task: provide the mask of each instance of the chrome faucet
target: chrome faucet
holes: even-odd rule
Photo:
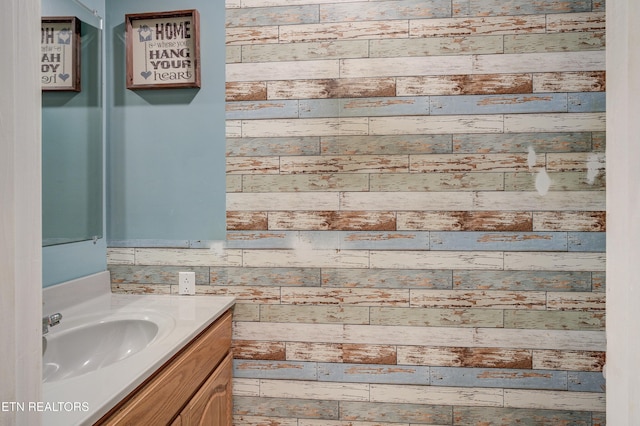
[[[54,326],[59,324],[62,318],[62,314],[60,313],[57,313],[50,315],[42,318],[42,334],[44,335],[48,333],[50,327]]]

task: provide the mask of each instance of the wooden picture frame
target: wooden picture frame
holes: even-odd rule
[[[200,59],[199,14],[196,9],[174,11],[130,14],[125,15],[126,35],[126,83],[128,89],[199,88],[201,84]]]
[[[80,48],[81,39],[80,32],[80,19],[70,16],[63,17],[41,17],[41,85],[43,91],[81,91]]]

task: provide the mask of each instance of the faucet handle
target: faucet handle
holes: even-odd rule
[[[43,335],[48,333],[49,330],[48,330],[50,326],[54,326],[59,324],[62,318],[62,314],[60,313],[56,313],[51,315],[43,317],[42,322],[42,331]]]

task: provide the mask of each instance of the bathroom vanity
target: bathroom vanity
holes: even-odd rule
[[[232,397],[231,393],[232,359],[230,352],[233,297],[212,296],[129,295],[110,293],[109,272],[105,272],[45,289],[43,295],[45,315],[62,313],[61,323],[50,328],[43,340],[43,425],[73,425],[158,424],[187,425],[196,424],[231,425]]]

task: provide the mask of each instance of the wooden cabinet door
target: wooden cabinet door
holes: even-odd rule
[[[180,414],[180,416],[182,426],[232,426],[232,391],[231,387],[232,369],[232,357],[229,353],[227,356],[216,369],[198,391]]]

